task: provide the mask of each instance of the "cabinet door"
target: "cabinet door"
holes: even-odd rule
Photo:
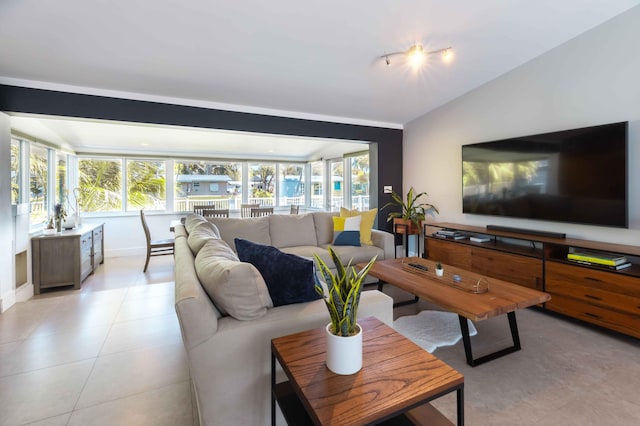
[[[92,244],[92,233],[91,231],[84,234],[80,237],[80,254],[81,276],[81,282],[93,271]]]
[[[41,239],[37,242],[38,246],[37,252],[37,258],[33,258],[34,266],[34,274],[37,274],[37,278],[40,288],[44,288],[71,285],[76,285],[77,277],[74,263],[78,257],[78,238],[54,238]]]
[[[431,237],[427,237],[424,242],[425,244],[425,249],[428,259],[448,265],[458,267],[465,269],[471,269],[471,247],[467,245],[450,241],[438,239]]]
[[[103,263],[104,259],[103,244],[103,226],[99,226],[93,230],[93,269],[95,270],[99,264]]]
[[[471,251],[471,270],[475,271],[482,274],[516,284],[542,291],[543,287],[542,273],[543,269],[542,259],[516,254],[506,253],[495,250],[473,247]]]

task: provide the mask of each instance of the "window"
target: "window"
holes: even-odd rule
[[[275,206],[275,164],[271,163],[253,163],[248,166],[249,172],[249,187],[248,202],[251,204],[259,204],[263,206]]]
[[[279,185],[279,206],[301,205],[305,205],[305,184],[304,180],[305,172],[305,164],[279,164],[279,171],[280,176]]]
[[[80,193],[80,205],[81,211],[88,212],[104,212],[121,211],[123,207],[122,200],[122,161],[118,159],[88,158],[83,158],[78,160],[78,169]]]
[[[369,155],[368,153],[356,156],[353,156],[349,158],[351,172],[351,208],[361,211],[369,210],[369,182],[370,178]]]
[[[40,145],[34,144],[30,144],[30,151],[29,163],[30,175],[30,195],[29,199],[31,211],[30,214],[30,220],[31,224],[35,224],[44,223],[47,219],[49,210],[48,187],[48,149]]]
[[[314,208],[324,209],[324,163],[320,161],[310,163],[311,171],[311,197],[310,206]]]
[[[133,211],[142,209],[153,210],[166,210],[166,187],[165,162],[158,160],[127,160],[126,164],[127,176],[127,211]]]
[[[184,162],[176,161],[174,166],[175,184],[174,211],[193,211],[193,204],[208,204],[217,209],[239,209],[242,202],[242,163],[224,162],[192,161]]]
[[[343,171],[344,167],[344,161],[341,159],[330,161],[330,176],[331,180],[330,183],[331,187],[330,192],[331,196],[330,203],[330,211],[338,211],[343,205],[344,197],[344,193],[343,189],[344,185]]]
[[[67,183],[67,154],[60,152],[56,152],[55,184],[55,189],[56,203],[59,203],[65,206],[67,205],[68,198]],[[65,208],[69,214],[69,209],[66,207]]]
[[[10,148],[10,152],[11,160],[10,158],[11,168],[11,204],[17,204],[22,202],[21,197],[20,185],[21,175],[21,147],[20,141],[12,138]]]

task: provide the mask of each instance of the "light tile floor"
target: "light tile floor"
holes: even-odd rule
[[[0,316],[0,425],[194,425],[187,361],[174,308],[173,257],[153,257],[146,274],[142,272],[144,257],[109,258],[82,285],[80,290],[59,290],[51,291],[14,306]]]
[[[173,258],[166,256],[152,259],[147,274],[142,273],[143,257],[111,258],[84,282],[81,290],[52,291],[15,306],[0,316],[0,425],[194,425],[187,363],[173,306]],[[434,354],[464,374],[466,425],[632,426],[640,424],[640,341],[533,310],[522,310],[517,313],[523,350],[475,368],[466,366],[462,344],[437,349]],[[471,339],[477,356],[509,343],[506,319],[497,318],[476,324],[479,334]],[[394,317],[413,314],[425,309],[439,309],[426,301],[395,309]],[[455,398],[446,396],[433,403],[451,419],[455,420]],[[410,299],[409,295],[386,285],[384,291],[398,300]]]

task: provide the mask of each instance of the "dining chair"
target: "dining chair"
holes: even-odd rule
[[[203,209],[201,215],[204,217],[224,217],[228,218],[229,216],[229,209]]]
[[[196,214],[202,215],[203,210],[208,209],[208,210],[215,209],[215,207],[214,205],[204,204],[194,204],[193,207],[193,212]]]
[[[140,215],[142,224],[146,239],[147,252],[146,253],[146,259],[144,267],[143,272],[146,272],[149,262],[151,256],[172,255],[174,254],[174,240],[173,238],[162,240],[152,240],[151,238],[149,229],[146,220],[145,215],[143,210],[140,210]]]
[[[299,205],[291,205],[290,208],[290,214],[295,215],[299,214]]]
[[[273,207],[263,207],[261,208],[255,208],[251,209],[250,214],[251,217],[258,217],[271,215],[275,212]]]
[[[241,216],[242,218],[251,217],[251,210],[255,208],[260,208],[260,204],[257,204],[253,203],[251,204],[241,204],[241,209],[240,207],[241,212]]]

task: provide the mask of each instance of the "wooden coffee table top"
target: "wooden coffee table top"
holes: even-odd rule
[[[435,262],[417,257],[384,260],[375,262],[368,274],[422,298],[431,301],[448,310],[473,321],[479,321],[545,302],[550,300],[550,295],[540,291],[468,271],[460,268],[444,265],[445,277],[435,277]],[[451,277],[457,274],[468,280],[477,280],[483,278],[488,282],[488,292],[477,294],[464,291],[451,285]],[[430,273],[411,272],[402,263],[413,262],[423,264],[429,268]]]
[[[371,317],[358,321],[363,330],[363,369],[356,374],[345,376],[337,375],[328,370],[325,364],[325,327],[278,338],[272,340],[272,350],[315,424],[328,425],[357,425],[366,424],[406,410],[463,386],[463,375],[375,318]]]

